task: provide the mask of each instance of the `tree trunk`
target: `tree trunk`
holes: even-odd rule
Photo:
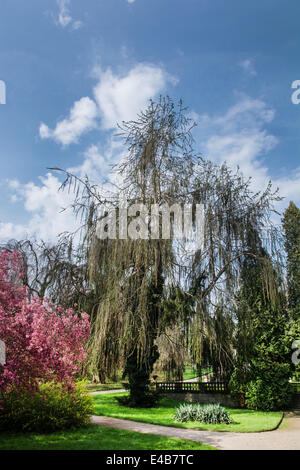
[[[126,373],[128,374],[130,395],[127,402],[129,406],[136,407],[149,407],[155,404],[156,399],[154,394],[150,387],[150,376],[153,370],[153,367],[159,356],[157,346],[153,344],[151,350],[151,354],[147,361],[144,361],[139,364],[137,350],[136,348],[132,355],[126,360]]]

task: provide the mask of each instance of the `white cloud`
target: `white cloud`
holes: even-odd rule
[[[217,163],[227,162],[229,166],[235,168],[239,166],[243,174],[247,177],[251,177],[252,188],[256,191],[265,189],[271,179],[274,189],[279,188],[281,196],[286,198],[283,203],[278,204],[278,208],[284,208],[292,198],[298,204],[300,200],[300,168],[296,168],[291,177],[278,175],[272,178],[270,169],[266,163],[266,156],[278,145],[278,139],[267,130],[267,126],[274,118],[276,112],[261,100],[253,99],[241,95],[238,102],[223,114],[214,116],[192,114],[198,122],[197,134],[203,156]]]
[[[87,97],[83,97],[79,101],[75,102],[70,112],[69,117],[57,123],[56,127],[52,131],[45,123],[41,123],[39,130],[40,137],[43,139],[50,138],[63,145],[68,145],[72,143],[76,143],[81,135],[93,129],[97,126],[96,121],[97,113],[98,115],[97,107],[94,101]]]
[[[99,82],[94,89],[94,94],[100,110],[102,118],[102,125],[104,129],[110,129],[116,127],[117,122],[134,119],[137,115],[147,104],[148,100],[164,90],[168,83],[175,84],[177,80],[165,72],[162,68],[152,65],[142,64],[138,64],[126,74],[120,75],[116,75],[109,69],[104,72],[100,72]]]
[[[77,225],[74,215],[70,209],[62,212],[61,210],[69,206],[73,200],[73,194],[66,191],[58,191],[61,183],[57,177],[49,173],[40,178],[41,184],[39,185],[32,182],[23,185],[16,181],[10,182],[9,187],[16,192],[13,194],[18,202],[22,202],[28,215],[28,221],[25,225],[0,222],[0,239],[6,239],[15,238],[20,239],[34,236],[49,241],[54,241],[59,234],[68,231],[74,231]]]
[[[68,6],[70,4],[70,0],[57,0],[57,3],[59,7],[59,11],[58,20],[59,24],[64,27],[68,25],[72,20],[72,18],[70,15],[69,9]]]
[[[109,157],[102,151],[98,145],[93,144],[84,152],[83,157],[83,162],[79,165],[74,167],[68,168],[69,172],[81,178],[88,176],[90,180],[94,183],[99,183],[103,181],[104,176],[108,173],[110,168],[110,164]]]
[[[176,84],[176,79],[165,72],[161,67],[152,65],[143,64],[139,64],[134,67],[126,74],[115,74],[109,69],[105,71],[97,70],[98,83],[94,88],[95,101],[87,97],[82,98],[73,105],[68,118],[58,122],[54,130],[51,130],[45,123],[41,123],[39,130],[40,137],[43,139],[52,139],[63,145],[67,145],[77,142],[81,135],[97,127],[97,122],[104,129],[111,129],[115,128],[117,123],[123,120],[130,120],[136,117],[137,113],[143,109],[147,104],[148,100],[164,90],[169,83]]]
[[[135,0],[127,0],[128,4],[129,2],[130,4],[135,2]]]
[[[281,196],[285,197],[287,202],[292,200],[300,205],[300,166],[293,171],[293,176],[285,176],[277,178],[274,182],[279,186]]]
[[[239,95],[236,103],[222,114],[214,115],[202,115],[192,112],[190,116],[198,122],[195,136],[203,156],[217,163],[227,162],[231,167],[239,166],[246,177],[252,177],[252,186],[255,191],[264,189],[271,178],[270,168],[266,163],[266,156],[278,145],[278,139],[268,131],[268,126],[274,118],[276,112],[263,101],[243,95]],[[73,199],[73,193],[59,192],[60,180],[55,176],[48,174],[41,179],[41,184],[30,183],[23,185],[16,180],[11,180],[8,185],[12,193],[12,200],[23,204],[29,216],[27,225],[0,223],[0,238],[23,238],[27,234],[53,241],[59,233],[74,230],[77,225],[71,210],[60,213],[61,208],[69,206]],[[82,163],[67,170],[81,177],[88,175],[95,184],[103,184],[106,189],[111,188],[111,183],[119,184],[118,176],[109,176],[110,166],[123,158],[126,152],[120,141],[114,140],[110,134],[106,145],[92,145],[84,152]],[[128,74],[124,78],[135,76],[127,87],[123,83],[124,76],[116,76],[109,72],[115,86],[109,87],[108,72],[100,76],[98,85],[107,98],[107,108],[103,107],[101,115],[106,126],[112,126],[118,114],[118,121],[123,114],[127,120],[132,116],[133,110],[128,102],[129,109],[125,109],[126,93],[121,107],[114,108],[112,104],[123,89],[134,90],[137,83],[136,73]],[[273,179],[274,188],[279,187],[281,196],[287,197],[283,203],[278,204],[278,209],[283,209],[291,199],[300,205],[300,166],[288,175],[280,174]],[[79,132],[63,132],[56,129],[67,128],[74,119],[69,118],[64,126],[58,126],[53,132],[44,124],[40,132],[46,137],[55,137],[58,141],[67,143],[72,139],[66,136],[78,136],[86,126],[81,127]],[[107,87],[111,91],[106,94]],[[105,183],[104,178],[109,179]]]
[[[72,211],[71,205],[74,199],[74,195],[72,191],[59,191],[61,184],[61,180],[55,175],[48,173],[44,177],[40,177],[40,182],[37,184],[30,182],[26,184],[22,184],[16,179],[7,181],[7,185],[11,193],[11,201],[17,203],[23,204],[25,210],[28,215],[28,222],[25,224],[16,224],[9,222],[0,222],[0,240],[5,240],[13,238],[19,239],[23,239],[31,237],[41,238],[47,241],[55,242],[59,234],[66,231],[73,232],[80,226],[80,222],[75,217]],[[118,184],[118,175],[110,175],[111,165],[124,158],[125,152],[124,146],[120,141],[110,137],[105,146],[96,145],[92,145],[83,153],[83,160],[81,164],[67,169],[67,171],[82,178],[88,175],[91,182],[98,185],[104,191],[113,190],[112,184]],[[65,207],[67,209],[62,212]]]
[[[253,61],[250,59],[245,59],[239,63],[239,65],[245,72],[251,76],[256,76],[257,74],[257,73],[253,64]]]
[[[120,178],[118,174],[111,172],[112,166],[121,161],[125,156],[127,152],[123,144],[120,140],[116,140],[113,136],[110,136],[105,146],[101,145],[92,145],[83,153],[83,162],[77,166],[68,168],[69,172],[81,178],[88,176],[90,181],[94,184],[101,186],[102,192],[113,190],[111,183],[116,184],[120,183]]]
[[[73,30],[79,29],[82,25],[83,24],[82,22],[78,20],[74,20],[71,15],[69,7],[71,2],[71,0],[57,0],[57,4],[59,8],[59,12],[57,20],[57,24],[58,24],[64,28],[65,27],[69,25],[70,25]]]
[[[164,90],[168,83],[175,84],[176,80],[165,72],[161,67],[152,65],[138,64],[126,73],[120,74],[114,74],[110,69],[102,72],[98,70],[97,78],[98,82],[94,89],[95,101],[89,97],[85,97],[75,102],[71,109],[68,117],[58,122],[53,130],[47,124],[41,123],[39,130],[41,139],[51,139],[64,146],[77,142],[81,135],[99,126],[105,129],[113,130],[118,122],[135,118],[137,113],[147,105],[148,100]],[[23,203],[25,210],[28,214],[28,223],[23,225],[4,222],[0,223],[0,238],[23,238],[29,236],[34,236],[48,240],[55,240],[58,234],[67,231],[74,231],[77,224],[71,210],[60,213],[62,207],[67,207],[73,202],[73,193],[59,192],[60,180],[52,173],[40,178],[40,184],[32,183],[22,184],[15,180],[9,181],[8,186],[12,192],[11,200],[16,203]],[[106,145],[92,145],[84,152],[82,163],[67,170],[81,177],[88,175],[92,181],[99,184],[104,182],[106,190],[111,188],[111,184],[119,184],[118,176],[108,175],[111,165],[124,158],[125,150],[120,141],[114,140],[111,133]]]

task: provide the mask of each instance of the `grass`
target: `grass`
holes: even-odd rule
[[[76,430],[62,431],[50,434],[37,434],[33,433],[27,434],[0,434],[0,450],[215,450],[213,447],[197,442],[149,434],[141,434],[136,432],[120,430],[96,425],[91,425]]]
[[[155,424],[169,426],[202,430],[240,432],[255,432],[273,430],[278,426],[282,418],[282,412],[267,412],[227,408],[234,422],[228,425],[224,424],[209,425],[195,422],[179,423],[174,421],[173,417],[175,409],[180,402],[167,398],[162,398],[156,408],[130,408],[120,405],[116,398],[125,394],[118,394],[102,395],[93,397],[95,406],[94,410],[94,414]]]
[[[199,373],[194,369],[190,366],[187,366],[184,373],[183,380],[187,380],[195,378],[199,376]],[[210,367],[206,368],[202,368],[201,372],[202,376],[212,372],[212,368]]]
[[[183,376],[183,380],[187,380],[192,379],[197,377],[198,375],[196,370],[189,366],[187,367],[186,368]]]

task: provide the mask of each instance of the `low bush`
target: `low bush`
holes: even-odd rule
[[[269,411],[283,410],[288,408],[291,402],[292,396],[292,390],[289,381],[291,374],[291,369],[290,364],[285,363],[257,360],[252,360],[249,364],[247,371],[241,367],[234,370],[229,381],[229,385],[231,397],[238,403],[241,408],[246,408],[254,410]]]
[[[176,409],[174,417],[175,421],[179,422],[196,421],[196,417],[198,413],[198,408],[200,408],[200,404],[182,404]]]
[[[267,411],[288,409],[292,396],[292,390],[289,382],[290,368],[288,364],[274,364],[272,368],[269,364],[260,363],[256,364],[254,378],[247,384],[246,391],[246,401],[248,409]]]
[[[211,405],[206,405],[201,408],[199,415],[199,421],[200,421],[207,424],[230,424],[231,420],[229,412],[223,407],[219,404],[209,404]]]
[[[177,409],[174,416],[175,421],[182,422],[193,421],[197,421],[202,422],[206,424],[229,424],[232,422],[229,414],[227,410],[219,404],[210,404],[206,405],[196,404],[181,404]]]
[[[65,429],[79,427],[88,424],[93,408],[91,398],[85,390],[84,383],[77,383],[71,388],[66,388],[62,384],[52,383],[40,384],[38,391],[32,392],[27,390],[23,392],[17,391],[11,391],[6,393],[1,397],[0,404],[0,431],[31,432],[52,432]]]

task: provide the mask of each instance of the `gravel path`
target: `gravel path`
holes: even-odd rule
[[[127,391],[124,389],[117,389],[115,390],[98,391],[90,392],[90,395],[100,395],[105,394],[122,393]]]
[[[204,375],[201,377],[196,377],[191,379],[183,380],[183,382],[188,383],[198,382],[200,381],[204,382],[208,382],[211,375],[211,373]]]
[[[223,432],[201,431],[157,425],[107,417],[97,416],[92,416],[92,423],[98,425],[150,434],[162,435],[175,438],[191,440],[207,444],[222,450],[300,450],[300,415],[294,415],[285,417],[279,429],[272,431],[256,433],[237,433]]]

